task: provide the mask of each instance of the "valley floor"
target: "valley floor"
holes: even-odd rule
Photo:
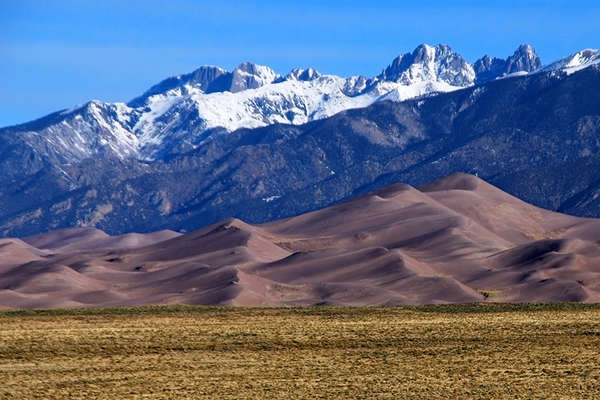
[[[547,305],[481,305],[369,308],[318,307],[306,308],[242,308],[175,306],[131,308],[0,312],[0,399],[58,398],[63,399],[87,398],[104,399],[139,398],[167,399],[196,398],[238,399],[243,398],[341,398],[345,399],[388,398],[600,398],[600,305],[563,303]]]

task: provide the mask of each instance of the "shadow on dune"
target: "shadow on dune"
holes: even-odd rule
[[[0,305],[6,308],[63,307],[130,305],[165,303],[253,305],[313,305],[317,304],[372,305],[504,302],[600,301],[600,221],[563,215],[529,205],[471,175],[455,174],[418,188],[397,184],[321,210],[261,225],[251,225],[233,218],[184,235],[169,231],[146,234],[130,234],[112,237],[94,228],[77,228],[46,233],[23,239],[3,239],[0,243]]]

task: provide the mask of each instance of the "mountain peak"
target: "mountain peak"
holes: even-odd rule
[[[519,52],[522,53],[535,54],[535,50],[534,49],[531,45],[527,44],[521,44],[517,49],[515,52],[515,53]]]
[[[475,62],[473,66],[476,74],[476,83],[481,83],[511,74],[522,72],[531,72],[541,68],[541,61],[533,47],[527,44],[521,44],[514,52],[511,56],[504,60],[496,57],[491,57],[487,54]]]
[[[547,66],[543,69],[544,71],[563,70],[569,74],[593,65],[600,65],[600,50],[596,49],[586,48],[565,58],[555,62]]]
[[[286,77],[287,80],[310,81],[318,78],[323,75],[315,69],[308,67],[310,68],[294,68]]]
[[[448,45],[440,44],[433,46],[426,44],[421,44],[411,53],[406,53],[397,57],[377,78],[381,80],[396,82],[408,85],[419,82],[432,81],[441,81],[453,86],[467,86],[473,83],[475,74],[471,65],[464,60],[460,54],[454,52]]]
[[[426,43],[422,43],[415,48],[412,53],[415,56],[420,56],[425,58],[428,57],[432,57],[435,55],[436,47],[438,46],[433,46]],[[440,46],[442,45],[437,45]]]
[[[220,76],[226,74],[227,71],[220,67],[211,65],[206,65],[198,68],[190,74],[186,74],[187,80],[186,78],[187,83],[199,85],[204,91],[210,83]]]
[[[521,44],[513,54],[512,56],[508,57],[504,73],[509,74],[519,72],[530,72],[541,68],[542,64],[540,59],[533,47],[527,44]]]
[[[167,78],[153,86],[141,95],[128,103],[129,106],[135,107],[140,106],[151,96],[164,93],[168,91],[188,85],[193,86],[205,92],[210,92],[215,83],[228,74],[226,70],[216,66],[206,65],[198,68],[190,73],[178,75]]]
[[[446,57],[454,53],[453,52],[449,45],[442,44],[438,44],[434,46],[424,43],[416,47],[412,54],[416,62],[423,61],[431,61],[445,57]]]
[[[242,63],[232,71],[231,85],[229,91],[233,93],[249,89],[257,88],[274,82],[279,76],[276,72],[269,67],[256,64],[247,61]]]
[[[257,64],[254,63],[249,61],[246,61],[241,63],[233,70],[236,71],[243,71],[247,73],[254,74],[260,73],[264,71],[268,71],[274,74],[275,73],[270,67]]]

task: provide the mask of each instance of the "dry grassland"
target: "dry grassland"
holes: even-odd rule
[[[510,306],[504,305],[403,308],[295,308],[289,309],[188,307],[184,306],[106,309],[7,312],[0,313],[0,399],[143,399],[215,398],[220,399],[292,399],[339,398],[343,399],[458,398],[553,398],[600,399],[600,306],[559,304],[540,306]]]

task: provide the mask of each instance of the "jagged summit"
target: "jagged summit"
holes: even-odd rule
[[[150,96],[167,92],[174,89],[183,87],[185,85],[191,85],[203,91],[208,93],[221,90],[222,88],[218,83],[220,78],[228,74],[227,70],[214,66],[202,66],[191,73],[170,77],[153,86],[149,89],[141,96],[134,99],[127,104],[131,107],[137,107],[143,104]]]
[[[448,45],[421,44],[412,51],[398,56],[376,77],[352,76],[346,78],[322,73],[312,68],[296,68],[282,76],[269,67],[249,62],[243,62],[231,71],[215,66],[202,66],[191,72],[170,77],[149,88],[145,93],[126,104],[95,101],[50,115],[28,123],[6,128],[0,131],[21,132],[38,153],[66,164],[92,157],[104,157],[131,158],[148,161],[193,150],[210,137],[244,128],[256,128],[278,123],[297,125],[331,116],[345,110],[364,107],[382,100],[401,101],[421,96],[453,91],[506,76],[541,71],[563,70],[572,72],[600,62],[599,50],[586,49],[540,70],[541,62],[532,46],[523,44],[509,58],[501,59],[485,55],[472,65]]]
[[[473,66],[476,74],[476,83],[481,83],[508,75],[518,73],[527,73],[535,71],[541,68],[542,64],[540,59],[533,47],[527,44],[522,44],[517,48],[513,54],[506,59],[502,59],[486,55],[475,62]]]
[[[165,79],[158,84],[153,86],[141,96],[128,103],[129,107],[138,107],[146,102],[151,95],[163,94],[171,90],[179,89],[183,92],[190,88],[200,91],[207,94],[212,93],[228,91],[234,93],[249,89],[257,88],[274,82],[280,76],[269,67],[255,64],[251,62],[243,62],[232,71],[229,72],[219,67],[211,66],[203,66],[188,74],[179,75]]]
[[[322,76],[320,72],[312,68],[295,68],[286,76],[285,80],[289,80],[308,81],[316,79]]]
[[[543,71],[553,71],[562,70],[569,74],[591,66],[600,64],[600,50],[587,48],[562,59],[557,61],[543,68]]]
[[[505,70],[506,60],[501,59],[496,57],[492,57],[486,54],[481,58],[477,60],[474,64],[474,70],[477,77],[476,82],[483,82],[491,80],[503,75]]]
[[[449,46],[442,44],[431,46],[427,44],[421,44],[411,53],[406,53],[397,57],[378,77],[379,80],[397,82],[405,84],[427,81],[441,81],[454,86],[467,86],[473,83],[475,75],[472,66],[462,58],[460,54],[454,52]]]
[[[561,70],[520,75],[468,87],[456,87],[440,81],[424,81],[407,84],[358,76],[345,78],[296,70],[297,79],[277,78],[275,82],[233,93],[229,91],[207,93],[191,83],[149,96],[141,107],[95,101],[69,110],[61,111],[27,124],[0,130],[0,167],[0,231],[5,235],[28,235],[66,226],[93,226],[115,233],[172,228],[188,231],[231,215],[256,223],[310,211],[400,180],[417,187],[458,170],[475,174],[536,205],[580,215],[599,215],[597,138],[600,131],[600,68],[593,66],[569,75]],[[461,179],[445,187],[454,189],[436,195],[493,195],[482,185],[473,185],[474,178]],[[577,69],[594,61],[596,52],[588,49],[560,64]],[[385,204],[391,193],[381,194],[373,201]],[[421,95],[418,99],[397,104],[387,100],[399,100]],[[429,49],[423,45],[421,61],[427,60]],[[455,92],[440,94],[433,92],[447,89]]]
[[[506,60],[506,73],[510,74],[518,72],[530,72],[541,68],[542,64],[539,57],[531,45],[523,44]]]
[[[231,84],[227,90],[234,93],[248,89],[254,89],[274,82],[279,76],[278,74],[269,67],[255,64],[250,62],[244,62],[234,69],[231,75]]]

